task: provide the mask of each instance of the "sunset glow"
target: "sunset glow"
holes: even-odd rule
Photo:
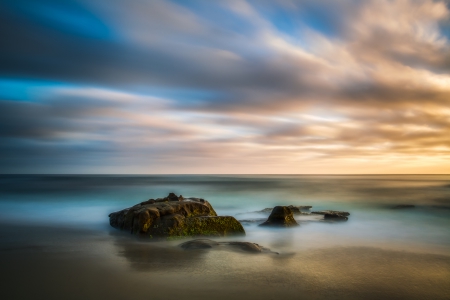
[[[325,1],[310,0],[248,1],[193,1],[43,0],[37,1],[7,0],[0,3],[0,29],[2,40],[0,56],[0,164],[2,173],[174,173],[315,174],[450,174],[450,5],[448,1],[421,0]]]

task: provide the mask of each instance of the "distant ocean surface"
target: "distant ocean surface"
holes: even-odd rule
[[[300,227],[295,231],[299,238],[311,238],[310,243],[323,245],[327,243],[335,244],[336,240],[361,244],[377,242],[398,244],[408,243],[425,246],[450,247],[450,175],[388,175],[318,176],[296,175],[163,175],[137,176],[109,175],[17,175],[9,176],[1,175],[0,180],[0,219],[4,221],[64,226],[75,226],[100,229],[108,228],[108,214],[151,198],[165,197],[169,192],[195,197],[205,198],[211,203],[219,215],[231,215],[239,219],[246,219],[259,216],[245,213],[279,205],[311,205],[313,211],[326,209],[347,211],[351,214],[348,222],[337,224],[323,224],[300,220]],[[256,226],[246,225],[249,238],[267,238],[267,229],[259,230]],[[393,210],[392,207],[401,204],[411,204],[417,207],[413,209]],[[313,235],[322,236],[323,241]]]
[[[320,298],[326,298],[333,294],[352,299],[349,295],[397,298],[412,297],[407,286],[400,290],[386,281],[385,295],[369,284],[371,279],[359,276],[354,269],[348,277],[361,285],[350,287],[321,284],[320,273],[315,272],[314,257],[327,262],[328,266],[366,257],[358,266],[366,264],[367,272],[377,272],[382,277],[391,273],[387,257],[414,255],[432,255],[422,260],[423,266],[435,266],[437,277],[430,277],[431,285],[439,286],[428,299],[445,299],[448,288],[439,290],[440,283],[450,278],[449,262],[450,244],[450,175],[258,175],[0,175],[0,221],[2,225],[0,248],[1,261],[16,262],[9,267],[6,263],[0,269],[1,273],[18,269],[25,273],[17,262],[24,260],[13,255],[26,253],[26,257],[36,256],[31,265],[37,261],[47,262],[47,253],[74,254],[91,258],[101,256],[109,267],[115,265],[130,276],[137,270],[153,277],[156,268],[171,278],[182,273],[206,272],[219,282],[235,279],[223,277],[222,270],[233,273],[243,285],[239,291],[253,290],[255,299],[259,292],[251,283],[250,277],[259,274],[254,265],[260,265],[261,271],[273,270],[272,292],[276,295],[286,280],[276,271],[282,260],[276,261],[276,269],[272,258],[256,258],[262,261],[249,263],[255,258],[234,254],[227,254],[227,262],[239,261],[236,265],[248,265],[253,275],[237,267],[233,268],[219,258],[219,254],[205,254],[201,264],[189,265],[177,253],[172,259],[153,260],[141,253],[155,251],[155,243],[140,243],[130,236],[122,235],[109,226],[108,214],[151,198],[165,197],[170,191],[185,197],[200,197],[209,201],[219,215],[231,215],[240,220],[257,220],[243,223],[247,236],[238,239],[260,244],[284,255],[296,255],[283,258],[284,263],[291,260],[292,276],[308,276],[312,286],[325,292],[321,294],[307,286],[301,286],[302,293],[310,292]],[[312,205],[312,211],[329,209],[351,212],[347,222],[325,222],[310,216],[295,217],[301,226],[290,229],[269,229],[258,226],[258,219],[264,219],[268,216],[256,212],[277,205]],[[415,262],[421,263],[421,257],[405,259],[404,267],[393,270],[399,277],[393,281],[401,285],[408,281],[420,281],[434,272],[422,269],[408,275]],[[106,296],[106,282],[104,290],[98,284],[96,292],[74,295],[88,299]],[[187,283],[196,297],[202,298],[200,281]],[[310,273],[293,263],[300,263],[302,255],[308,258]],[[47,280],[56,280],[59,265],[46,265],[53,272]],[[18,273],[16,278],[12,275],[4,280],[13,286],[22,282]],[[48,296],[44,280],[37,289],[44,296]],[[28,295],[10,291],[10,299],[24,297]],[[415,208],[393,209],[396,205],[411,204]],[[390,254],[373,254],[377,251],[395,251]],[[295,296],[296,290],[288,290],[286,296]],[[177,242],[164,245],[176,249]],[[130,292],[123,286],[123,294]],[[147,291],[141,290],[143,299]],[[332,251],[320,254],[316,251]],[[172,265],[178,260],[178,268]],[[162,299],[168,295],[158,294]],[[68,292],[62,288],[61,294]],[[61,296],[56,291],[55,298]],[[86,262],[88,258],[79,259]]]

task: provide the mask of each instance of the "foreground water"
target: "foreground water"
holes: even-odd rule
[[[184,298],[227,298],[266,299],[282,297],[296,298],[300,295],[313,299],[348,298],[449,299],[450,292],[450,175],[330,176],[140,176],[0,176],[0,281],[8,299],[46,298],[95,299],[106,297],[111,299]],[[258,243],[280,253],[276,255],[251,255],[244,253],[224,251],[183,251],[177,247],[178,241],[153,243],[143,242],[109,227],[107,214],[145,200],[165,196],[170,192],[208,199],[219,215],[232,215],[239,219],[263,219],[268,216],[254,211],[277,205],[312,205],[314,210],[328,209],[349,211],[351,215],[347,222],[330,223],[311,216],[296,217],[301,226],[291,229],[269,229],[256,226],[258,222],[243,223],[247,234],[242,240]],[[391,207],[401,204],[413,204],[415,208],[398,210]],[[22,289],[25,281],[29,288]]]

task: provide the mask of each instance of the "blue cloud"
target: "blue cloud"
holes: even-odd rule
[[[42,0],[38,1],[16,0],[5,0],[2,4],[2,9],[8,11],[16,17],[22,18],[27,22],[31,22],[38,26],[42,26],[55,31],[59,31],[65,34],[69,34],[86,38],[105,39],[111,39],[114,35],[110,26],[108,26],[106,21],[102,19],[86,6],[76,1],[68,0]]]
[[[0,78],[0,100],[20,101],[37,102],[43,94],[48,93],[48,91],[54,88],[66,86],[71,86],[60,82],[43,80],[29,79],[5,78]]]
[[[174,158],[182,159],[187,152],[195,156],[201,153],[212,156],[221,152],[243,154],[239,151],[251,145],[270,156],[271,150],[266,144],[288,149],[304,137],[328,136],[339,145],[353,142],[357,148],[361,136],[368,137],[375,136],[371,129],[377,122],[394,123],[382,119],[381,109],[403,113],[404,108],[412,104],[421,107],[425,103],[448,106],[448,90],[443,87],[448,79],[450,61],[448,42],[430,43],[433,37],[450,34],[448,18],[440,19],[431,12],[421,11],[426,23],[414,19],[418,1],[404,2],[388,1],[382,7],[377,1],[335,0],[281,1],[247,0],[248,7],[233,7],[231,1],[175,0],[2,0],[0,4],[0,126],[0,166],[9,165],[11,173],[17,168],[33,171],[43,166],[31,163],[35,161],[53,162],[55,156],[73,157],[77,166],[94,157],[103,166],[114,165],[114,157],[106,151],[119,142],[123,149],[117,148],[117,159],[130,152],[130,161],[141,167],[144,158],[157,163],[164,156],[169,163]],[[387,26],[374,20],[385,14],[386,9],[402,16],[412,27],[395,26],[396,18],[390,19]],[[339,112],[345,116],[348,109],[361,109],[360,116],[350,115],[348,121],[356,126],[342,127],[342,134],[337,133],[340,120],[333,117]],[[425,27],[423,41],[410,33],[421,24]],[[379,136],[393,143],[399,137],[380,132]],[[315,118],[305,118],[299,127],[298,115],[313,114]],[[63,160],[55,162],[55,170],[67,168]],[[33,159],[23,160],[29,152],[37,155]],[[361,16],[373,12],[369,23]],[[230,140],[230,148],[224,147],[223,140]],[[107,154],[97,156],[96,148]],[[439,24],[439,30],[429,24]],[[364,128],[350,134],[354,128]],[[322,35],[308,34],[310,30]],[[364,134],[365,122],[369,124]],[[322,148],[317,153],[327,153]]]

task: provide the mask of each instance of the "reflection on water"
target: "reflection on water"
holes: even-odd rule
[[[450,256],[406,251],[385,250],[373,247],[356,247],[340,246],[311,249],[298,249],[294,252],[284,252],[278,255],[241,253],[237,251],[195,250],[185,251],[176,246],[183,241],[155,243],[143,241],[113,230],[102,232],[60,227],[29,226],[2,223],[0,227],[0,281],[2,285],[2,297],[9,299],[170,299],[178,298],[187,299],[296,299],[301,298],[312,299],[447,299],[450,292]],[[301,239],[294,230],[282,237],[273,235],[270,243],[292,250],[292,242]]]
[[[279,296],[298,298],[298,293],[305,297],[327,298],[372,299],[388,298],[393,299],[445,299],[450,290],[447,283],[450,278],[450,256],[413,253],[398,251],[391,251],[365,247],[338,247],[331,249],[318,249],[278,255],[254,254],[245,254],[229,251],[219,251],[211,249],[205,249],[185,251],[181,250],[173,244],[154,245],[114,235],[118,253],[127,259],[132,270],[150,272],[159,276],[170,275],[175,273],[185,279],[178,282],[178,288],[202,289],[207,285],[223,284],[214,287],[226,295],[232,294],[233,288],[246,290],[251,295],[241,295],[236,298],[256,299],[257,291],[272,294],[276,290]]]
[[[180,271],[197,266],[201,265],[206,251],[193,251],[187,252],[178,247],[176,243],[159,242],[140,240],[121,233],[110,232],[110,235],[113,239],[117,255],[126,259],[132,269],[139,271],[151,271],[160,270],[164,272],[173,271]]]

